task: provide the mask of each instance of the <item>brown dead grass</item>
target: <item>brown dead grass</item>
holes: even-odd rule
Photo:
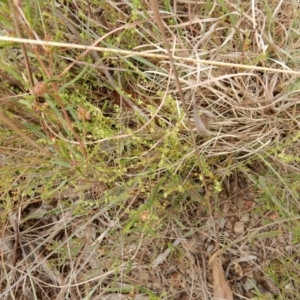
[[[0,164],[2,178],[1,197],[1,299],[211,299],[229,287],[236,299],[296,299],[299,289],[299,87],[297,71],[299,67],[299,4],[295,1],[271,1],[236,4],[223,1],[208,3],[193,3],[189,1],[159,2],[160,15],[154,15],[152,7],[147,2],[77,1],[58,2],[53,6],[35,1],[31,8],[38,17],[28,13],[28,4],[3,6],[1,35],[45,41],[60,41],[55,46],[26,44],[21,48],[16,44],[3,46],[0,50],[1,59]],[[166,43],[170,46],[180,85],[176,84],[176,75],[166,50]],[[158,17],[163,23],[165,38],[157,25]],[[218,277],[223,283],[223,288],[215,284]],[[89,45],[102,47],[90,49]]]

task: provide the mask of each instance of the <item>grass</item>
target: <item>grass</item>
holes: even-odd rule
[[[297,2],[266,1],[235,4],[220,0],[203,4],[180,1],[158,1],[159,14],[155,14],[154,2],[131,1],[34,1],[19,3],[0,1],[0,75],[1,79],[0,136],[1,282],[0,299],[209,299],[213,296],[210,260],[219,257],[235,299],[295,299],[300,292],[298,260],[299,252],[299,74],[299,6]]]

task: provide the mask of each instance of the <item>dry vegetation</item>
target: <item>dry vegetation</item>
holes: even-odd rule
[[[235,1],[148,1],[60,0],[8,1],[0,0],[0,148],[1,270],[0,299],[83,299],[88,300],[147,299],[298,299],[300,283],[299,253],[300,249],[300,200],[299,196],[300,174],[300,91],[299,87],[300,7],[298,1]]]

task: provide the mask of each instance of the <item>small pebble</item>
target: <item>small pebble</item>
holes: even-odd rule
[[[234,226],[233,231],[234,229],[234,233],[239,234],[240,234],[244,233],[245,227],[244,222],[239,221],[235,223]]]

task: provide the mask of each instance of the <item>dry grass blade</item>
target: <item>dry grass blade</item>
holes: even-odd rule
[[[29,39],[17,38],[6,36],[4,37],[0,36],[0,41],[7,42],[13,42],[27,44],[39,45],[53,47],[63,48],[67,47],[73,49],[82,49],[90,51],[107,52],[115,53],[125,55],[129,57],[134,56],[142,56],[148,58],[154,58],[163,60],[167,60],[168,56],[164,54],[155,54],[147,52],[141,52],[129,50],[117,49],[108,49],[103,47],[89,46],[80,44],[70,43],[54,42],[44,41]],[[188,58],[176,56],[172,56],[175,60],[182,61],[189,63],[198,63],[217,66],[224,67],[236,67],[234,68],[253,70],[270,72],[294,75],[300,75],[299,71],[289,69],[285,69],[271,68],[251,65],[232,63],[223,62],[211,60],[206,60],[194,58]]]
[[[169,249],[168,247],[164,252],[159,255],[158,256],[152,263],[151,266],[152,268],[156,268],[156,267],[164,262],[167,258],[171,251],[170,247]],[[178,239],[175,240],[172,244],[173,247],[175,247],[179,245],[181,241],[182,240],[178,238]]]
[[[9,1],[10,8],[13,16],[14,23],[16,30],[17,33],[20,39],[22,36],[19,21],[19,16],[20,18],[19,11],[20,7],[18,7],[22,4],[16,1]],[[23,44],[21,47],[24,58],[24,62],[27,70],[27,74],[30,85],[30,87],[33,87],[34,85],[33,76],[29,59],[25,45]]]
[[[50,154],[47,150],[43,148],[39,145],[33,140],[19,129],[9,117],[6,116],[4,112],[0,109],[0,117],[2,121],[6,124],[12,129],[29,144],[33,146],[35,148],[48,155],[50,155]]]

